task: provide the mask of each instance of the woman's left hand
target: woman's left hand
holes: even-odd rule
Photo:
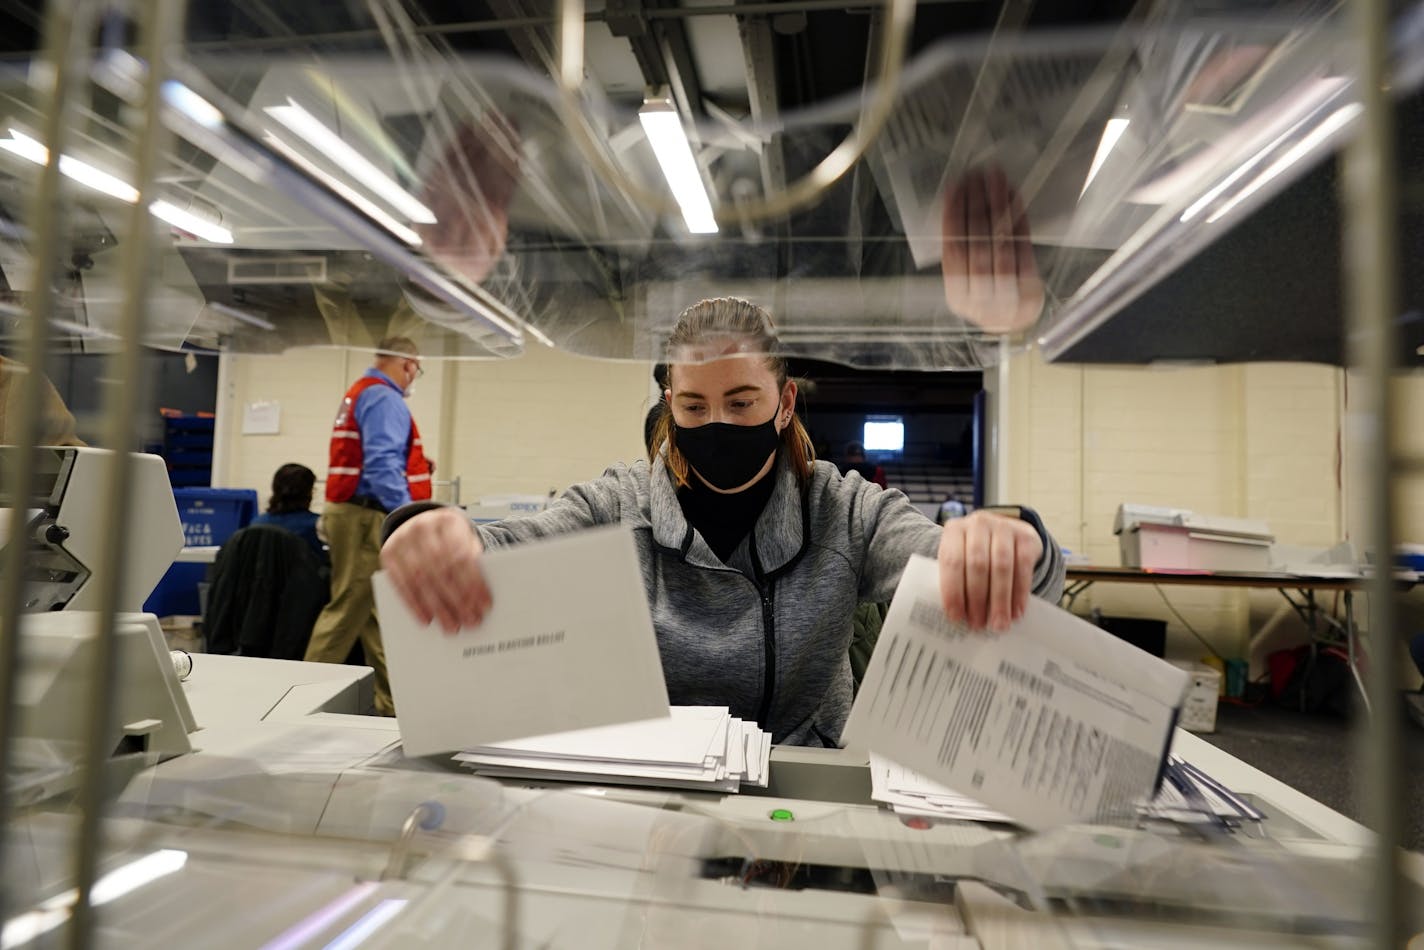
[[[955,518],[945,523],[938,553],[941,592],[945,611],[951,622],[962,623],[973,629],[988,628],[999,633],[1024,614],[1031,591],[1035,567],[1043,552],[1041,537],[1032,525],[1019,519],[984,511],[977,511],[961,518]]]

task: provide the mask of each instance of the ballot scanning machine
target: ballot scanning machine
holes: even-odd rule
[[[7,517],[17,507],[26,511],[24,532],[6,541],[26,548],[15,704],[17,729],[11,758],[11,794],[21,801],[50,799],[72,789],[82,751],[89,694],[96,676],[100,574],[105,563],[100,551],[105,515],[100,509],[112,453],[89,447],[41,447],[30,450],[35,488],[25,500],[14,496],[14,468],[20,447],[0,447],[0,497]],[[137,612],[182,546],[183,535],[164,461],[155,455],[135,454],[130,503],[134,528],[125,537],[117,616],[110,632],[121,685],[103,743],[116,760],[136,768],[191,750],[187,735],[196,728],[156,616]]]
[[[111,805],[103,881],[142,880],[100,907],[98,936],[103,946],[180,941],[196,932],[222,946],[337,947],[345,933],[366,933],[370,946],[886,948],[1364,946],[1367,881],[1357,871],[1369,838],[1363,828],[1186,733],[1178,733],[1176,750],[1244,792],[1268,817],[1255,828],[1235,831],[1154,825],[1085,825],[1028,835],[1008,826],[897,815],[872,801],[865,759],[842,749],[775,748],[769,788],[735,794],[481,778],[446,758],[406,758],[393,720],[353,714],[370,702],[370,672],[359,668],[200,654],[184,687],[200,727],[191,737],[194,751],[133,774]],[[6,882],[40,898],[66,879],[60,857],[73,840],[73,820],[61,808],[34,808],[25,816],[25,863],[44,870],[39,880]]]
[[[28,499],[13,498],[14,472],[20,447],[0,447],[0,506],[5,509],[4,523],[8,531],[10,509],[26,509],[25,529],[20,537],[3,539],[5,543],[23,544],[28,548],[25,611],[92,610],[98,608],[99,586],[95,575],[101,564],[102,527],[107,516],[102,510],[110,451],[86,447],[42,447],[31,450],[35,468],[33,488]],[[164,460],[156,455],[136,454],[130,459],[134,469],[129,516],[132,529],[124,538],[119,609],[137,612],[184,545],[183,532]]]

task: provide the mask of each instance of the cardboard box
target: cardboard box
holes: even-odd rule
[[[1198,733],[1211,733],[1215,731],[1218,698],[1221,688],[1221,672],[1203,664],[1191,661],[1174,661],[1174,665],[1188,672],[1190,679],[1178,724],[1181,728]]]

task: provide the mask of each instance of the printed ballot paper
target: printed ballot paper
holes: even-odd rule
[[[950,623],[943,612],[936,561],[916,555],[906,567],[843,735],[848,746],[871,750],[1038,830],[1066,823],[1134,815],[1137,801],[1150,798],[1165,762],[1176,717],[1187,686],[1187,673],[1058,608],[1031,597],[1024,617],[1002,636],[970,631]]]
[[[550,540],[487,551],[481,558],[493,600],[481,626],[448,635],[437,624],[423,625],[414,618],[382,572],[373,578],[394,702],[405,754],[416,756],[455,751],[513,739],[669,716],[668,696],[631,533],[624,527],[592,529]]]

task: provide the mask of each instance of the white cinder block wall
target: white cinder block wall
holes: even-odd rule
[[[642,453],[642,422],[650,400],[650,364],[591,360],[532,345],[523,356],[513,360],[458,362],[428,360],[409,402],[429,455],[437,461],[436,482],[460,477],[462,502],[493,494],[560,491],[570,485],[599,475],[610,462],[636,459]],[[301,462],[325,478],[330,428],[343,393],[370,363],[369,354],[333,349],[310,349],[274,356],[228,356],[221,381],[215,485],[256,489],[265,506],[273,471],[286,462]],[[240,429],[245,405],[263,400],[280,404],[281,430],[277,435],[244,435]],[[449,488],[437,488],[437,497],[448,499]]]
[[[1102,565],[1119,563],[1111,522],[1119,502],[1163,504],[1266,520],[1282,542],[1323,548],[1349,535],[1343,488],[1349,477],[1339,434],[1346,394],[1343,373],[1326,367],[1286,364],[1167,369],[1046,365],[1036,353],[1018,353],[994,379],[997,447],[1003,500],[1034,504],[1063,544]],[[558,490],[599,474],[608,463],[640,457],[642,418],[650,399],[649,364],[602,362],[533,346],[518,360],[428,364],[410,402],[442,481],[458,474],[467,503],[484,495]],[[369,362],[366,354],[308,349],[274,357],[227,356],[220,402],[217,485],[256,488],[265,503],[273,470],[287,461],[303,462],[324,477],[329,430],[341,393]],[[1297,639],[1303,630],[1276,593],[1163,588],[1173,607],[1225,656],[1243,655],[1251,633],[1262,635],[1267,646]],[[1078,609],[1169,620],[1169,654],[1192,658],[1205,652],[1152,588],[1099,585],[1079,599]],[[1408,452],[1423,457],[1424,373],[1400,379],[1401,429]],[[1424,475],[1413,475],[1400,490],[1401,539],[1424,541]],[[278,435],[241,435],[242,406],[257,400],[276,400],[282,408]]]
[[[1397,378],[1394,392],[1397,400],[1396,430],[1401,452],[1406,465],[1397,482],[1397,540],[1424,545],[1424,423],[1424,371],[1416,371]],[[1404,600],[1399,618],[1402,644],[1405,635],[1424,632],[1424,588],[1416,587]],[[1405,652],[1401,651],[1399,662],[1405,674],[1405,686],[1417,686],[1421,680]],[[1353,516],[1347,507],[1347,518]],[[1350,472],[1346,469],[1347,486]]]
[[[453,424],[452,464],[465,480],[463,496],[466,501],[493,494],[557,491],[598,476],[614,461],[631,461],[643,456],[643,423],[650,401],[652,364],[644,362],[615,362],[590,359],[532,345],[519,359],[492,362],[453,363],[457,385],[447,417]]]
[[[1180,506],[1206,513],[1265,519],[1282,542],[1325,547],[1342,537],[1336,455],[1341,409],[1340,373],[1327,368],[1289,364],[1162,369],[1046,365],[1035,352],[1013,355],[1000,440],[1007,446],[1006,501],[1019,500],[1036,506],[1062,543],[1097,564],[1119,564],[1118,542],[1111,529],[1117,506],[1124,502]],[[1225,656],[1244,656],[1251,631],[1300,635],[1300,630],[1276,592],[1248,593],[1213,589],[1162,588],[1170,607],[1154,587],[1098,584],[1078,599],[1077,610],[1168,620],[1168,655],[1196,658],[1207,651],[1187,630],[1187,622]]]
[[[1401,443],[1402,453],[1410,463],[1407,473],[1401,479],[1397,501],[1401,525],[1400,540],[1424,544],[1424,370],[1399,377],[1395,391],[1398,402],[1397,432]]]

